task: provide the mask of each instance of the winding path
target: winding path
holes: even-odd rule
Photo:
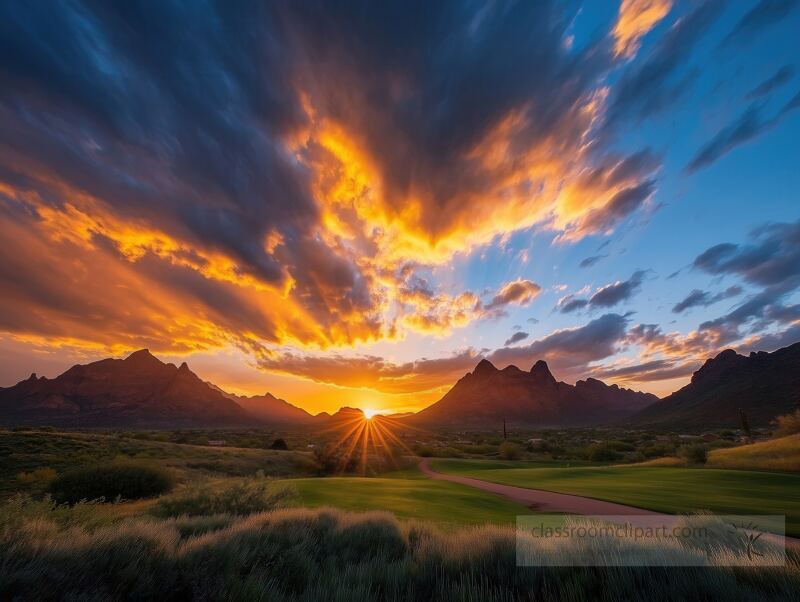
[[[495,483],[473,478],[437,472],[430,467],[430,458],[423,458],[419,465],[423,473],[434,479],[449,481],[472,487],[503,496],[538,511],[553,512],[587,515],[626,516],[671,516],[631,506],[581,496],[513,486]]]

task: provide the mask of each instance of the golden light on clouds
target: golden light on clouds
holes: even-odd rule
[[[668,14],[672,7],[672,0],[622,0],[619,11],[618,19],[612,33],[615,39],[615,55],[630,59],[635,55],[641,45],[641,38],[645,35],[660,21]]]

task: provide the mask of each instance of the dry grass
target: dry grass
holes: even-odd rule
[[[714,450],[709,453],[707,464],[709,467],[720,468],[792,472],[800,472],[800,434],[780,438],[732,448]]]
[[[0,599],[37,599],[282,600],[534,600],[555,601],[583,599],[664,601],[677,599],[792,600],[800,588],[800,570],[795,562],[780,568],[737,567],[669,568],[627,567],[611,568],[517,567],[516,532],[510,527],[485,526],[447,532],[424,523],[399,521],[391,514],[380,512],[354,514],[330,509],[287,509],[236,518],[226,515],[187,518],[126,520],[110,524],[86,523],[90,508],[52,509],[20,498],[0,509],[7,517],[0,521]],[[576,552],[553,540],[534,544],[529,553],[550,559],[569,558]]]

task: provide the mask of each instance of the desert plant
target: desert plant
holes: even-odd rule
[[[782,437],[800,433],[800,408],[794,412],[779,417],[775,421],[777,427],[774,433],[776,437]]]
[[[691,444],[682,446],[678,450],[678,455],[691,464],[705,464],[708,456],[708,446],[701,444]]]
[[[608,462],[620,460],[623,455],[605,444],[593,444],[588,447],[587,453],[587,457],[590,461],[599,462]]]
[[[57,478],[50,484],[49,490],[55,502],[72,504],[84,500],[96,500],[113,501],[117,499],[131,500],[152,497],[169,491],[174,486],[174,478],[168,470],[156,465],[137,462],[115,462],[79,468],[67,472]]]
[[[499,447],[499,452],[501,457],[506,460],[517,460],[522,456],[523,448],[519,445],[510,441],[504,441]]]
[[[201,483],[171,495],[160,498],[153,512],[157,516],[167,517],[188,516],[198,516],[222,514],[241,516],[274,509],[285,504],[294,494],[291,488],[284,486],[279,486],[264,478],[242,479],[231,485],[215,488],[211,483]]]
[[[270,446],[269,449],[274,450],[289,450],[288,446],[286,442],[283,438],[276,438]]]

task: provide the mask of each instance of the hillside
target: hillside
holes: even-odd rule
[[[703,429],[711,427],[739,427],[741,422],[739,409],[744,410],[750,427],[766,427],[778,416],[794,410],[800,402],[800,342],[771,353],[756,352],[744,357],[729,348],[706,362],[693,376],[689,384],[624,421],[627,426],[682,429]]]
[[[269,395],[252,398],[236,398],[203,381],[184,363],[179,367],[159,360],[147,350],[140,350],[123,359],[106,359],[84,365],[76,365],[54,379],[33,376],[9,388],[0,389],[0,425],[45,424],[72,427],[174,428],[187,427],[253,426],[268,423],[287,423],[297,418],[306,421],[307,413]]]
[[[628,415],[658,400],[654,395],[622,389],[616,385],[609,386],[596,379],[588,379],[572,385],[557,381],[544,361],[538,361],[528,373],[512,365],[499,371],[489,360],[482,360],[471,373],[465,375],[437,402],[412,417],[409,421],[427,426],[440,426],[477,428],[490,426],[495,429],[504,421],[510,426],[582,426],[608,423]]]

